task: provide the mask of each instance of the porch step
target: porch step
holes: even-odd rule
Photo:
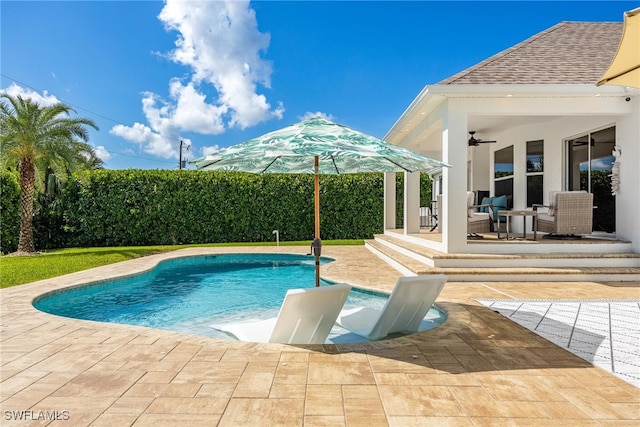
[[[522,252],[516,253],[484,254],[447,254],[421,245],[414,240],[409,240],[391,235],[375,235],[375,241],[405,255],[432,267],[440,267],[445,268],[458,267],[467,268],[471,267],[488,268],[512,267],[516,268],[531,267],[562,267],[574,268],[578,267],[617,268],[627,268],[640,267],[640,254],[629,252],[620,252],[616,250],[608,250],[604,252],[567,252],[533,253]]]
[[[640,281],[640,255],[632,253],[596,254],[507,254],[445,254],[422,246],[389,236],[375,236],[375,240],[366,240],[365,246],[405,275],[442,273],[448,275],[451,281],[608,281]]]

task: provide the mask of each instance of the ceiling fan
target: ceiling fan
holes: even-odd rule
[[[585,139],[586,140],[574,140],[573,142],[573,146],[583,146],[588,144],[592,147],[595,146],[595,141],[592,137],[589,142]]]
[[[476,132],[477,131],[469,131],[470,137],[468,141],[468,145],[471,146],[477,146],[482,143],[495,143],[498,141],[487,141],[480,139],[476,139],[474,136]]]
[[[592,137],[591,139],[590,137],[590,142],[589,146],[594,147],[596,143],[614,144],[614,141],[609,141],[605,140],[597,141]],[[581,140],[574,140],[573,142],[573,146],[582,146],[587,145],[587,141],[588,140],[585,139]]]

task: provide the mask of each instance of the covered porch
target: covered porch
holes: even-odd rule
[[[640,157],[640,106],[637,89],[588,85],[433,85],[425,88],[384,138],[390,142],[443,161],[452,167],[432,172],[435,184],[432,193],[433,200],[440,194],[440,204],[437,216],[439,234],[421,228],[419,173],[405,173],[402,233],[406,236],[418,236],[424,246],[446,253],[505,253],[516,252],[547,253],[567,251],[566,244],[544,238],[541,232],[537,239],[509,240],[497,239],[497,233],[483,233],[483,240],[467,239],[467,191],[494,196],[510,194],[513,210],[531,210],[534,203],[549,205],[550,191],[571,190],[604,191],[583,177],[603,175],[598,168],[611,167],[613,156],[609,149],[614,148],[625,154],[617,160],[626,165],[619,168],[619,187],[616,195],[611,197],[613,209],[606,208],[610,217],[607,227],[585,235],[570,246],[574,249],[598,252],[612,249],[605,240],[628,242],[631,251],[640,253],[640,232],[635,225],[636,213],[640,211],[640,188],[632,183],[640,182],[639,168],[631,167]],[[385,179],[385,232],[396,230],[395,174],[386,174]],[[517,234],[524,233],[522,218],[513,218],[511,232]],[[475,131],[475,136],[491,143],[469,144],[470,131]],[[527,218],[527,234],[532,232],[532,218]],[[532,167],[533,158],[538,163]]]

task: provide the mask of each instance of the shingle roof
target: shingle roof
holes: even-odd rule
[[[595,84],[609,66],[617,50],[623,31],[623,23],[562,22],[533,36],[526,40],[442,81],[437,85],[458,84]]]

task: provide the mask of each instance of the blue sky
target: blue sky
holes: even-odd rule
[[[622,22],[623,12],[638,7],[638,2],[608,1],[534,2],[512,1],[439,1],[379,2],[217,1],[11,1],[3,0],[0,6],[1,33],[0,90],[33,97],[43,103],[59,101],[72,105],[80,116],[91,118],[101,129],[91,133],[91,142],[109,169],[138,168],[177,169],[180,140],[192,146],[183,155],[191,159],[299,121],[309,115],[321,113],[334,121],[382,138],[426,84],[434,84],[562,21]]]

